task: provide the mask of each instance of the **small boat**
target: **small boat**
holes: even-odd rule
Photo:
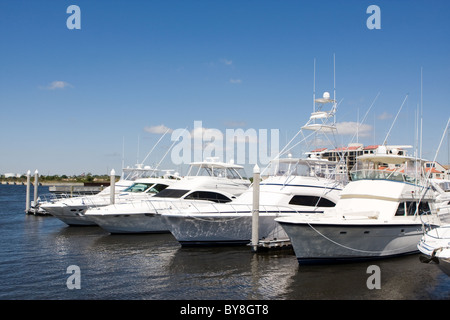
[[[421,174],[423,163],[415,158],[404,155],[390,154],[381,145],[375,154],[359,156],[357,165],[351,170],[352,180],[345,187],[335,208],[326,211],[323,215],[299,216],[284,217],[276,219],[289,236],[299,264],[307,264],[330,263],[384,258],[416,253],[418,252],[417,245],[423,233],[423,218],[433,227],[440,224],[436,211],[436,199],[428,180]]]
[[[204,161],[191,163],[188,173],[182,180],[171,186],[149,199],[111,205],[99,208],[91,208],[86,212],[86,216],[108,232],[113,233],[169,233],[167,226],[158,213],[161,210],[175,207],[179,209],[197,205],[203,202],[210,203],[221,203],[230,202],[249,188],[250,182],[246,177],[242,166],[231,163],[220,162],[213,158],[209,158]]]
[[[419,243],[418,246],[419,251],[421,252],[420,261],[424,263],[434,263],[446,274],[450,277],[450,224],[446,224],[436,228],[433,228],[424,234]]]

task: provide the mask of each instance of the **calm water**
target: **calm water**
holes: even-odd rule
[[[450,299],[450,279],[435,266],[420,263],[418,255],[375,262],[327,266],[316,266],[300,267],[292,252],[261,254],[252,254],[249,248],[182,248],[170,234],[154,235],[110,235],[98,227],[69,227],[54,217],[39,217],[25,214],[25,186],[14,186],[0,185],[0,300],[30,299],[70,300],[74,299],[169,300],[230,300],[364,299],[375,300],[407,299],[444,300]],[[379,265],[381,272],[381,289],[368,290],[366,283],[368,278],[367,267],[372,264]],[[66,282],[70,275],[65,272],[70,265],[79,266],[81,275],[81,289],[68,289]],[[47,192],[48,188],[42,187],[41,192]]]

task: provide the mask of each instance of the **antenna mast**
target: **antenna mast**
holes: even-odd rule
[[[398,111],[396,117],[395,117],[393,122],[384,140],[383,145],[386,145],[387,141],[387,140],[394,125],[398,117],[398,116],[400,113],[405,102],[408,97],[408,95],[406,95],[405,100],[404,98],[403,102]]]
[[[420,124],[420,159],[422,159],[422,151],[423,125],[423,79],[422,81],[423,75],[423,67],[421,67],[421,99]]]
[[[337,107],[336,104],[336,87],[335,82],[336,84],[335,77],[335,52],[333,55],[333,81],[334,99],[333,97],[334,101],[335,108]],[[334,110],[334,124],[336,121],[336,110]]]
[[[316,68],[316,60],[314,57],[314,68],[313,85],[313,112],[315,112],[315,84]]]

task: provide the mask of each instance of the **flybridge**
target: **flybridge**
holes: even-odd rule
[[[346,172],[350,172],[356,163],[359,157],[373,155],[377,155],[379,159],[381,154],[386,155],[388,162],[389,157],[396,156],[398,160],[398,156],[407,156],[407,152],[406,149],[412,148],[412,146],[406,145],[376,145],[364,146],[363,144],[353,143],[345,147],[334,148],[334,149],[321,148],[313,150],[307,153],[308,158],[323,159],[331,161],[340,162],[340,165],[337,166],[339,173]]]

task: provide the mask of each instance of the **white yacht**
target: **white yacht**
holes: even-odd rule
[[[115,202],[125,201],[131,198],[152,196],[180,179],[178,176],[167,173],[161,178],[155,177],[149,178],[156,175],[156,170],[146,166],[139,165],[134,168],[124,168],[121,178],[115,184]],[[71,226],[76,226],[95,225],[95,223],[86,217],[84,213],[90,207],[106,206],[105,205],[111,204],[110,186],[99,193],[92,195],[73,197],[68,197],[53,201],[41,203],[40,206],[46,212]]]
[[[432,186],[436,193],[437,213],[442,223],[450,224],[450,180],[442,179],[430,179]]]
[[[445,273],[450,277],[450,224],[446,224],[436,228],[433,228],[424,234],[419,243],[418,248],[421,253],[421,261],[425,263],[434,263]]]
[[[337,262],[355,260],[375,259],[417,253],[417,245],[422,235],[422,218],[427,220],[430,225],[436,225],[440,223],[436,213],[435,195],[426,179],[421,173],[422,164],[412,157],[389,154],[381,145],[375,154],[361,156],[358,163],[351,171],[352,181],[343,189],[340,199],[335,208],[328,210],[322,215],[284,217],[276,219],[288,234],[299,263],[301,264]]]
[[[231,163],[220,162],[212,158],[205,161],[191,163],[188,174],[179,182],[169,187],[148,200],[138,201],[111,205],[99,208],[91,208],[86,212],[86,216],[104,229],[112,233],[155,233],[168,232],[167,226],[161,219],[159,211],[168,208],[185,208],[202,202],[211,203],[222,203],[231,201],[250,187],[250,181],[245,176],[242,166]]]
[[[271,167],[273,171],[267,178],[260,182],[259,205],[259,232],[260,238],[271,239],[275,238],[279,240],[288,238],[283,231],[274,220],[277,217],[288,215],[319,214],[323,212],[324,208],[334,207],[339,198],[339,194],[344,184],[333,178],[336,163],[324,160],[289,158],[273,160]],[[231,202],[220,204],[194,204],[181,208],[175,207],[159,210],[173,235],[182,246],[203,245],[241,245],[248,244],[252,238],[253,187]]]

